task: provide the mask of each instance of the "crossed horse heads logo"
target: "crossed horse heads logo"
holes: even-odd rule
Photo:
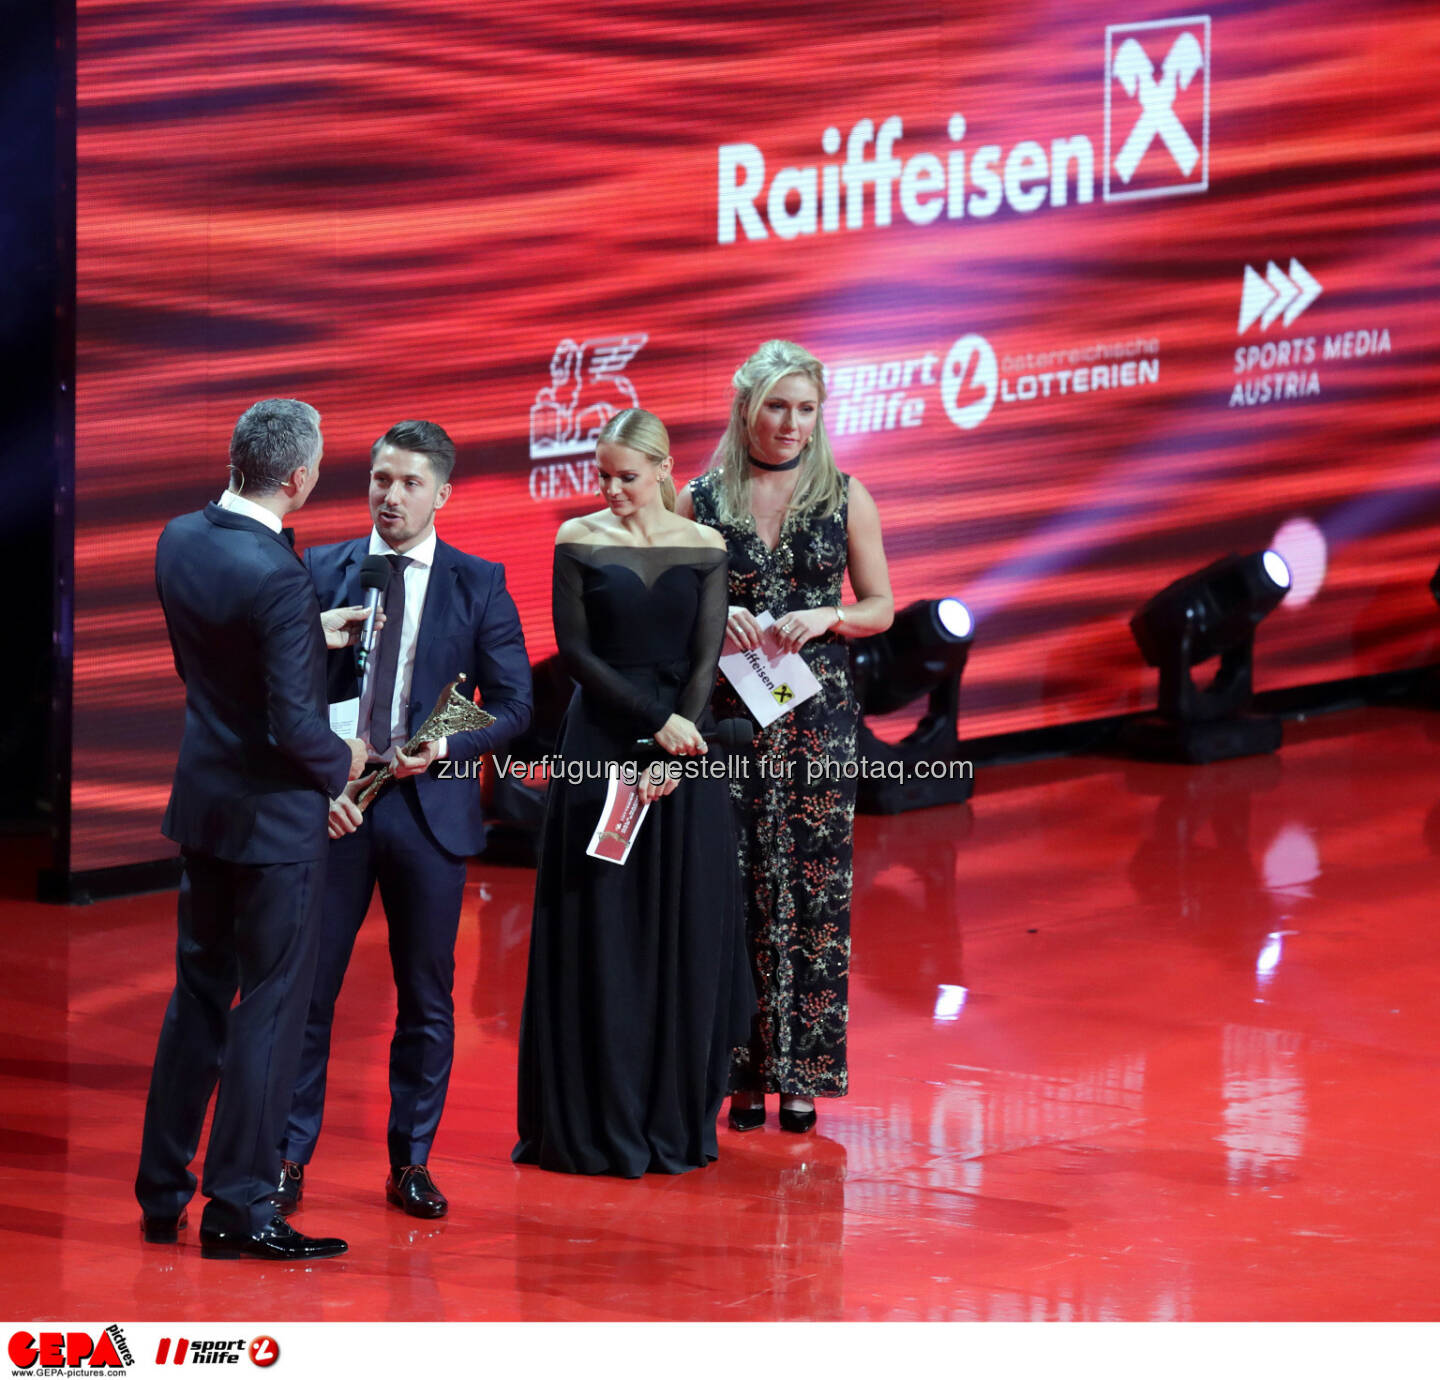
[[[1123,40],[1112,63],[1112,76],[1130,97],[1139,100],[1141,114],[1114,161],[1114,168],[1123,182],[1129,184],[1149,149],[1157,138],[1165,145],[1183,175],[1189,178],[1200,158],[1200,150],[1173,109],[1180,91],[1187,90],[1197,75],[1205,69],[1205,53],[1193,33],[1186,30],[1177,37],[1162,62],[1158,78],[1153,63],[1141,44],[1133,36]]]

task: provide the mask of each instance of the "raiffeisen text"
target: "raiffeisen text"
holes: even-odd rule
[[[1056,138],[1047,146],[1027,139],[1006,150],[999,144],[982,145],[970,152],[955,146],[941,154],[920,151],[902,160],[896,149],[903,136],[902,117],[892,114],[877,127],[869,118],[856,122],[845,141],[845,160],[808,167],[782,167],[767,184],[767,163],[762,149],[751,143],[724,144],[718,148],[718,243],[736,243],[738,230],[749,240],[763,240],[771,233],[783,239],[893,224],[897,200],[900,214],[909,224],[928,225],[939,219],[987,218],[1006,206],[1020,214],[1036,211],[1048,200],[1057,207],[1073,202],[1090,203],[1094,195],[1094,148],[1086,136]],[[820,146],[826,155],[838,155],[843,140],[838,126],[823,130]],[[964,115],[952,114],[946,129],[952,144],[959,146],[967,134]]]

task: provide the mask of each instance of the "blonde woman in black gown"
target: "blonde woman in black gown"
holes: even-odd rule
[[[638,408],[615,415],[600,433],[595,455],[606,510],[565,522],[556,534],[552,609],[558,650],[577,686],[557,746],[567,771],[551,777],[543,827],[520,1046],[516,1161],[565,1172],[637,1177],[649,1171],[676,1173],[707,1164],[717,1156],[716,1121],[727,1089],[732,1050],[747,1038],[755,1002],[744,944],[732,811],[724,776],[699,774],[713,722],[708,709],[727,617],[726,552],[720,535],[675,514],[668,437],[659,419]],[[588,857],[585,850],[605,804],[608,764],[634,763],[641,738],[653,738],[661,761],[642,767],[638,788],[649,809],[624,866]],[[676,761],[692,771],[679,781],[663,765]]]
[[[846,639],[882,632],[893,620],[893,603],[876,504],[861,482],[838,471],[823,423],[825,387],[820,360],[792,342],[770,340],[736,372],[730,421],[709,470],[682,491],[676,510],[723,534],[729,554],[728,638],[743,649],[759,645],[757,614],[771,612],[782,649],[800,652],[819,682],[820,692],[756,734],[754,771],[732,778],[732,790],[742,810],[741,868],[759,1009],[751,1039],[733,1067],[730,1123],[736,1130],[754,1130],[765,1123],[765,1093],[780,1094],[780,1128],[801,1133],[816,1125],[815,1098],[843,1096],[848,1090],[847,1038],[853,819],[857,783],[844,772],[855,761],[858,714]],[[745,712],[724,684],[715,701],[721,716]],[[807,783],[806,764],[836,763],[836,774]],[[847,571],[855,600],[842,602]]]

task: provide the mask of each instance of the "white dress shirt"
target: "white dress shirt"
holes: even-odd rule
[[[407,708],[411,698],[414,667],[421,616],[435,558],[437,539],[433,526],[425,539],[404,553],[397,553],[373,528],[367,554],[388,556],[403,554],[411,562],[403,571],[405,593],[403,623],[399,629],[400,639],[390,719],[391,729],[389,742],[370,744],[376,758],[393,763],[395,746],[404,746],[409,737]],[[372,677],[378,662],[378,649],[367,667],[359,705],[359,722],[363,729],[369,724],[373,697]],[[394,622],[388,621],[379,638],[392,635]],[[441,758],[446,755],[447,743],[443,739],[438,745]]]
[[[281,519],[270,510],[244,497],[238,493],[227,489],[217,501],[217,506],[260,522],[278,534],[282,529]]]

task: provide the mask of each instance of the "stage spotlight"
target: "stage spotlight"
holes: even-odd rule
[[[859,774],[857,808],[865,813],[886,814],[967,800],[974,788],[968,764],[959,759],[957,721],[960,682],[974,633],[974,620],[968,608],[957,598],[916,601],[903,610],[885,633],[857,640],[851,648],[856,690],[862,717],[858,734]],[[865,725],[864,716],[881,716],[901,709],[926,695],[929,703],[916,728],[897,744],[883,742]]]
[[[1253,647],[1256,627],[1281,601],[1290,586],[1290,573],[1283,558],[1271,549],[1242,556],[1232,554],[1172,583],[1143,604],[1129,624],[1145,661],[1160,671],[1157,713],[1125,724],[1120,741],[1140,757],[1198,763],[1274,751],[1281,743],[1279,718],[1247,714],[1253,695]],[[1218,656],[1218,666],[1209,684],[1202,689],[1194,682],[1193,669]]]

